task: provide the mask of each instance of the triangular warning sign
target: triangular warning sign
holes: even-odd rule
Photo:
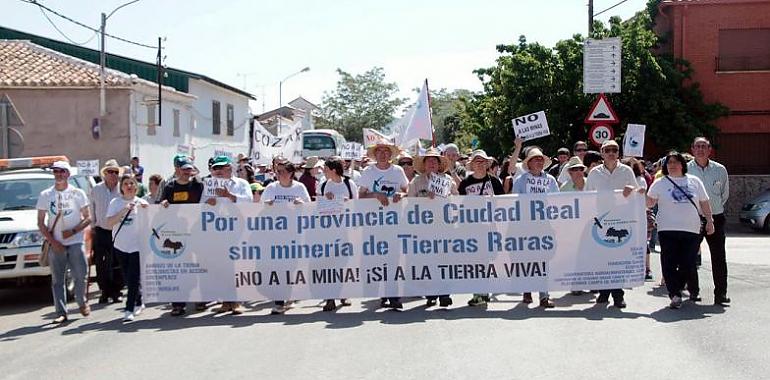
[[[585,119],[585,123],[592,124],[601,122],[603,123],[614,124],[619,123],[619,118],[611,106],[604,94],[600,94],[596,101],[593,104],[589,113]]]

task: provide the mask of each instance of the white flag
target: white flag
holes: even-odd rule
[[[398,122],[394,129],[394,136],[396,140],[396,144],[405,149],[419,139],[429,140],[433,140],[433,129],[431,123],[431,113],[429,104],[427,80],[426,79],[421,90],[417,101]]]
[[[282,125],[280,136],[275,136],[265,129],[260,123],[255,121],[254,126],[254,145],[253,158],[257,163],[271,165],[273,157],[282,156],[295,163],[302,161],[302,120],[299,120],[292,125]]]

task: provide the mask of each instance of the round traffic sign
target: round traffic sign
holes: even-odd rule
[[[594,124],[589,131],[589,138],[595,145],[599,146],[605,141],[609,140],[614,139],[614,130],[611,126],[600,124]]]

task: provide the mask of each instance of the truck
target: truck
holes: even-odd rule
[[[324,159],[333,156],[340,156],[342,153],[342,145],[347,141],[338,131],[330,129],[313,129],[302,132],[302,156],[306,158],[312,156],[317,156]]]

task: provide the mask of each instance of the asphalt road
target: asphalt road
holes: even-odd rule
[[[465,307],[469,295],[454,295],[455,305],[446,310],[425,308],[423,299],[409,299],[403,312],[376,310],[378,300],[353,300],[353,305],[332,313],[323,312],[319,301],[303,301],[284,316],[269,316],[270,302],[250,303],[242,316],[216,315],[210,311],[192,313],[182,318],[169,318],[166,305],[153,305],[132,323],[121,324],[121,305],[94,306],[91,317],[81,318],[71,303],[72,320],[59,328],[49,324],[53,310],[48,289],[44,287],[0,290],[0,376],[4,379],[36,379],[40,378],[91,379],[270,378],[308,379],[313,378],[411,378],[592,379],[760,379],[770,377],[770,356],[767,344],[770,339],[770,236],[744,232],[729,235],[728,244],[730,307],[713,306],[712,285],[709,256],[706,250],[700,273],[703,302],[696,304],[687,301],[681,310],[668,310],[668,299],[660,282],[658,254],[653,255],[656,280],[627,292],[628,309],[622,310],[593,304],[594,296],[554,293],[557,309],[544,310],[520,303],[521,295],[501,295],[485,309]]]

